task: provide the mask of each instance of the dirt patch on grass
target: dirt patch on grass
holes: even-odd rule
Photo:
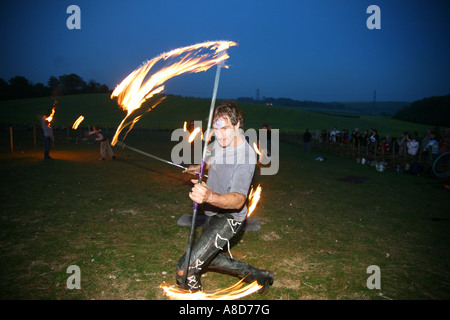
[[[282,288],[286,289],[299,290],[301,283],[299,280],[294,280],[287,278],[281,278],[279,279],[275,279],[273,285],[274,288]]]
[[[278,234],[273,231],[267,234],[262,235],[262,240],[267,241],[272,241],[281,239],[281,238]]]

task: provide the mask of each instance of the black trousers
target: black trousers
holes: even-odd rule
[[[250,282],[255,280],[254,274],[259,270],[248,264],[232,258],[230,250],[230,240],[242,229],[244,222],[239,222],[234,220],[232,214],[218,214],[207,218],[201,234],[199,238],[192,246],[188,272],[186,283],[182,283],[183,276],[179,274],[179,270],[185,272],[187,260],[186,253],[182,256],[177,265],[177,282],[180,287],[191,290],[202,290],[200,278],[201,274],[207,271],[212,271],[229,274],[240,278],[245,278],[244,281]],[[221,252],[227,250],[231,256],[225,254]]]
[[[49,154],[52,141],[51,137],[44,137],[44,158],[46,159],[50,158]]]

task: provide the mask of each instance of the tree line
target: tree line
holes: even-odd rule
[[[438,126],[450,127],[450,94],[443,96],[434,96],[415,101],[411,105],[400,110],[392,117],[395,119],[422,124]]]
[[[93,80],[86,82],[79,76],[73,73],[69,75],[65,74],[58,77],[52,76],[49,78],[46,85],[40,82],[35,84],[30,81],[26,78],[22,76],[15,76],[7,81],[1,78],[0,79],[0,100],[15,99],[41,97],[85,93],[105,93],[109,92],[109,88],[105,84],[101,84]]]

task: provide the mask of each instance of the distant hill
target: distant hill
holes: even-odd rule
[[[391,116],[393,115],[403,108],[407,107],[411,104],[410,102],[388,101],[378,101],[374,104],[373,102],[342,102],[348,109],[356,111],[363,114],[376,115]]]
[[[265,97],[261,100],[256,100],[250,97],[239,97],[236,101],[275,106],[279,106],[313,111],[346,113],[362,115],[374,115],[391,116],[401,109],[410,105],[410,102],[387,101],[372,103],[374,102],[323,102],[303,100],[296,100],[288,98],[277,98]]]
[[[393,118],[396,119],[411,122],[429,125],[435,125],[447,127],[450,127],[450,94],[443,96],[435,96],[415,101],[409,106],[398,111]]]

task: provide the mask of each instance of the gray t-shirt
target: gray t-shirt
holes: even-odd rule
[[[257,161],[256,154],[242,135],[243,142],[236,147],[232,147],[222,148],[215,140],[211,153],[211,157],[209,163],[207,186],[218,194],[237,192],[242,194],[247,197],[254,173],[255,167]],[[231,213],[236,221],[244,221],[247,214],[247,207],[246,203],[241,209],[227,210],[209,206],[205,207],[205,214],[211,216],[220,213]]]

